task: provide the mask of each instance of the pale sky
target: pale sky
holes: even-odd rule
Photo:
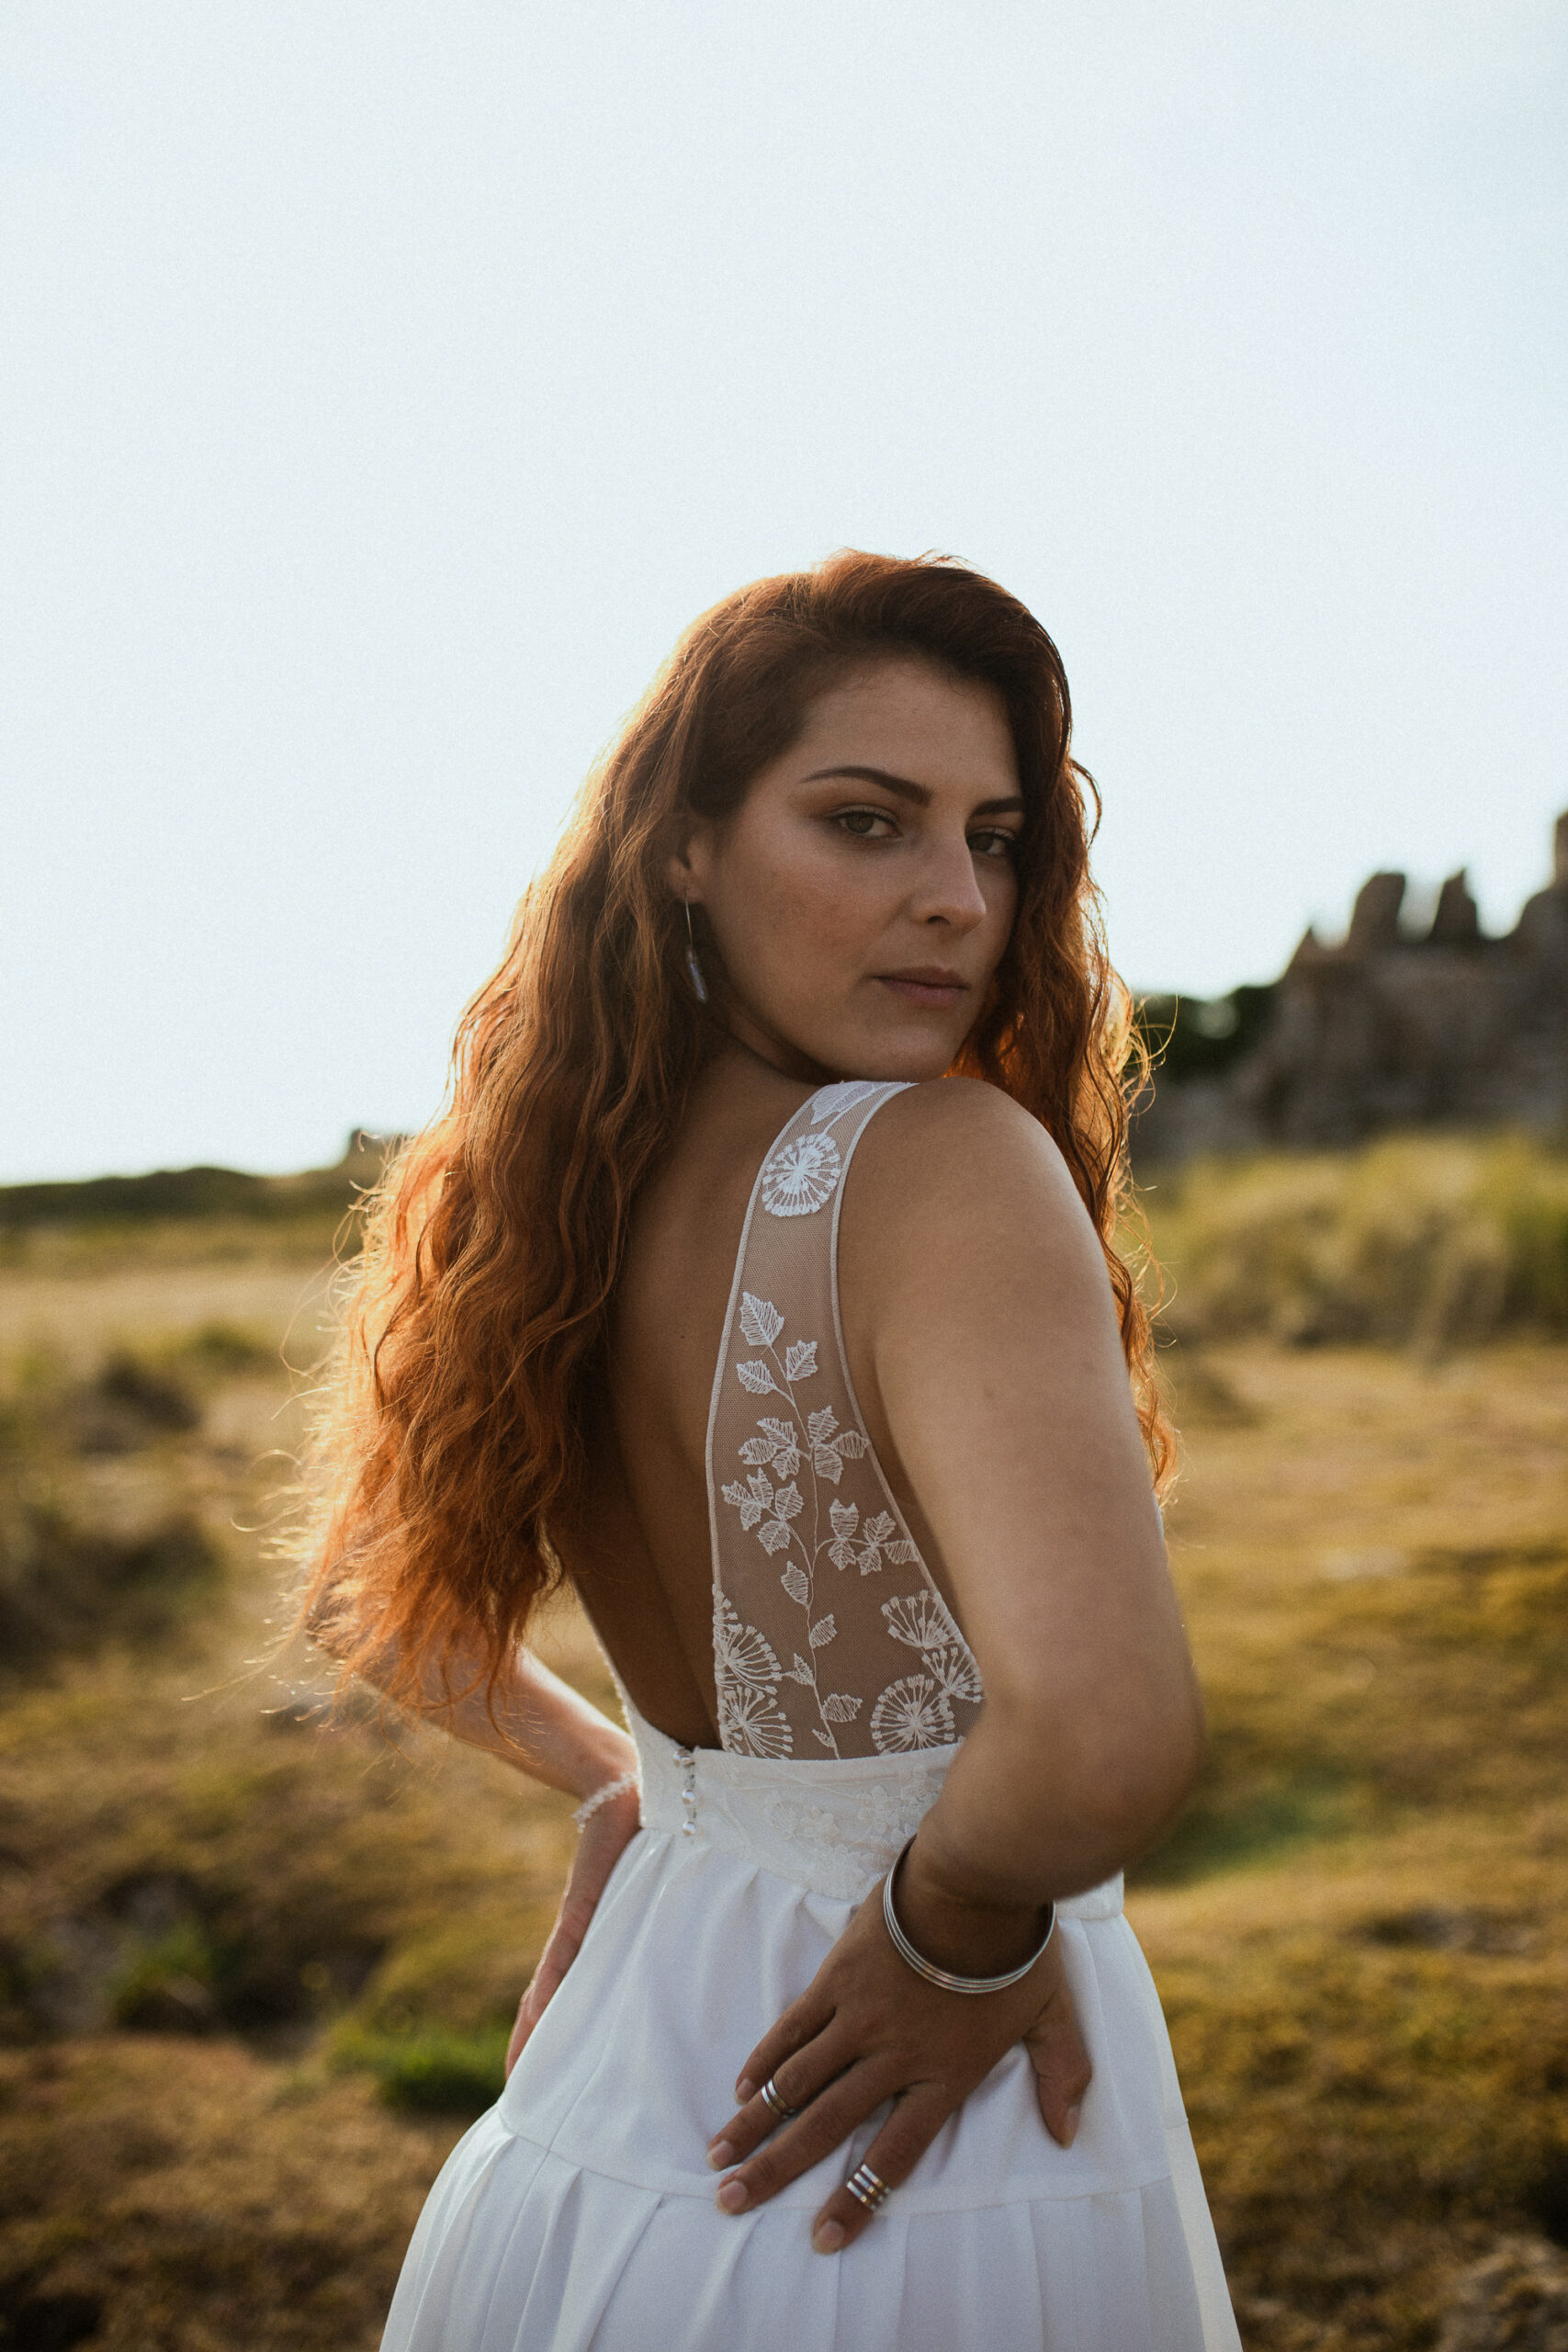
[[[1551,817],[1568,803],[1564,405],[1568,14],[1559,0],[834,0],[795,6],[369,0],[12,0],[0,17],[0,1181],[213,1161],[277,1170],[335,1159],[350,1125],[416,1125],[439,1101],[452,1027],[586,767],[686,621],[732,586],[844,546],[961,554],[1025,597],[1059,642],[1106,813],[1098,854],[1116,958],[1134,984],[1208,993],[1276,973],[1309,918],[1333,930],[1374,865],[1432,880],[1463,864],[1495,928],[1544,879]]]

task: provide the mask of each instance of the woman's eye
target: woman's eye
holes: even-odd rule
[[[972,848],[981,854],[997,859],[1010,859],[1015,855],[1018,848],[1018,836],[1010,832],[999,831],[989,831],[969,836]]]
[[[858,839],[886,839],[893,829],[893,820],[886,811],[866,808],[846,809],[836,813],[835,823]],[[879,832],[874,829],[885,826],[888,831]]]

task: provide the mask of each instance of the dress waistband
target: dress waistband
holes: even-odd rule
[[[825,1896],[857,1903],[886,1872],[939,1794],[959,1743],[905,1754],[805,1761],[747,1757],[715,1748],[682,1748],[644,1720],[627,1702],[626,1713],[638,1752],[642,1784],[642,1819],[645,1828],[711,1844]],[[1123,1907],[1121,1874],[1056,1905],[1059,1917],[1083,1919],[1111,1918]]]

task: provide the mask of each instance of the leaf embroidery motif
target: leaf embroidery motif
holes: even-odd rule
[[[770,1347],[784,1329],[784,1317],[774,1304],[743,1292],[739,1320],[743,1337],[753,1347]]]
[[[813,1099],[810,1123],[814,1127],[834,1121],[877,1091],[885,1081],[844,1080],[822,1088]]]
[[[829,1545],[829,1555],[834,1565],[841,1570],[850,1566],[855,1557],[852,1542],[859,1521],[858,1507],[854,1504],[835,1500],[830,1504],[829,1518],[833,1539]]]
[[[769,1421],[759,1424],[769,1434],[745,1442],[739,1449],[742,1460],[750,1464],[770,1464],[781,1476],[792,1477],[799,1471],[802,1457],[797,1444],[792,1442],[795,1434],[793,1425]],[[773,1433],[788,1429],[788,1436]]]

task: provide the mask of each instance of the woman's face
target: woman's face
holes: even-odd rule
[[[1017,843],[1025,815],[1011,734],[1000,695],[979,682],[956,679],[915,657],[877,658],[815,698],[798,740],[753,778],[740,808],[722,820],[696,819],[669,869],[672,888],[705,913],[724,969],[707,979],[728,1028],[742,1044],[792,1075],[929,1080],[950,1067],[977,1018],[1010,933],[1017,902]]]

